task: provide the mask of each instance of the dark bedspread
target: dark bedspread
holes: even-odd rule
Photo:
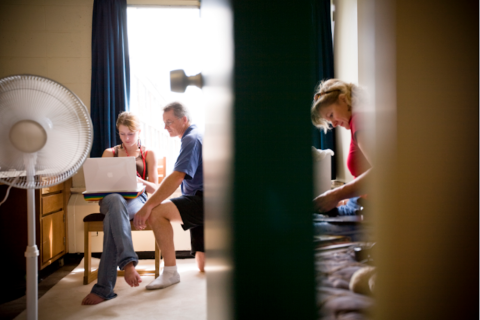
[[[315,257],[316,263],[317,299],[317,306],[320,312],[319,319],[324,320],[366,320],[371,318],[370,316],[374,303],[373,297],[355,293],[349,290],[349,283],[352,276],[359,269],[369,265],[356,261],[353,247],[334,250],[331,251],[317,252]]]

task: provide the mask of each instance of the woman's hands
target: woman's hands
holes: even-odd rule
[[[361,175],[352,181],[342,186],[332,190],[327,191],[317,197],[313,200],[314,204],[314,209],[320,213],[324,213],[329,211],[340,205],[345,205],[348,201],[348,199],[366,194],[366,184],[369,183],[369,177],[371,169],[369,169]]]
[[[317,197],[313,200],[314,204],[314,209],[320,213],[324,213],[329,211],[335,208],[339,205],[341,200],[344,200],[341,198],[339,198],[338,191],[337,193],[334,189],[329,191],[325,192]]]

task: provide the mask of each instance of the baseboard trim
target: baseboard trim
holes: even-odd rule
[[[153,251],[142,251],[140,252],[136,252],[140,260],[141,259],[155,259],[155,252]],[[191,251],[176,251],[176,259],[188,259],[193,258],[195,257],[191,255]],[[101,253],[99,252],[93,252],[91,256],[97,258],[101,259]],[[78,253],[81,254],[83,257],[83,253]]]

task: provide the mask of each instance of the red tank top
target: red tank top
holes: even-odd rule
[[[145,180],[149,179],[148,178],[148,166],[146,162],[146,159],[148,151],[147,149],[146,151],[144,146],[142,146],[142,151],[136,159],[136,168],[138,176],[139,176]],[[119,149],[123,149],[122,145],[118,145],[112,148],[111,148],[114,155],[114,157],[118,157],[119,151]],[[142,156],[142,152],[145,159],[145,165],[144,167],[144,162]]]
[[[347,159],[347,166],[351,174],[355,177],[357,177],[367,171],[370,167],[370,165],[365,157],[363,153],[358,145],[356,138],[356,133],[361,130],[361,123],[359,123],[358,115],[353,114],[349,122],[351,133],[351,140],[349,152]]]

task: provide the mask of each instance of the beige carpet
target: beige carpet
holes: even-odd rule
[[[82,306],[81,301],[90,291],[96,280],[88,285],[83,285],[83,262],[45,294],[38,302],[38,316],[39,320],[72,319],[140,319],[144,320],[153,319],[186,320],[190,319],[201,320],[206,319],[206,274],[198,271],[194,259],[178,259],[177,264],[181,279],[181,282],[165,289],[157,290],[146,290],[145,286],[153,280],[155,276],[142,276],[143,281],[139,287],[133,288],[127,285],[122,276],[118,277],[115,291],[118,295],[117,297],[94,306]],[[138,268],[154,269],[154,260],[140,260]],[[14,319],[19,320],[28,318],[25,311]],[[100,259],[92,259],[92,265],[96,267]]]

